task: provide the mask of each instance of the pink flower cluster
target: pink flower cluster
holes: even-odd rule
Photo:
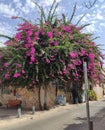
[[[16,78],[17,78],[21,75],[19,73],[15,73],[13,77]]]
[[[73,52],[69,52],[70,57],[73,59],[77,57],[77,55]]]
[[[54,77],[68,79],[82,80],[83,76],[83,59],[85,56],[88,60],[88,75],[90,79],[96,79],[100,78],[101,81],[103,77],[104,76],[99,76],[98,73],[98,68],[102,65],[98,62],[100,61],[100,56],[96,58],[96,53],[95,55],[94,46],[96,49],[95,43],[94,43],[89,39],[87,35],[82,35],[81,31],[80,33],[81,28],[78,28],[73,25],[69,25],[59,24],[55,27],[53,27],[47,22],[42,26],[44,27],[28,22],[24,22],[24,23],[19,25],[19,27],[15,36],[15,40],[13,42],[9,41],[6,43],[10,46],[14,45],[19,45],[18,49],[16,50],[21,54],[19,61],[20,59],[20,63],[18,60],[14,63],[14,67],[12,68],[13,74],[11,74],[9,62],[4,61],[3,66],[6,71],[5,76],[4,74],[5,79],[9,79],[11,75],[12,77],[16,79],[20,78],[21,77],[28,80],[29,76],[32,81],[32,83],[35,83],[40,81],[44,78],[39,78],[39,75],[45,77],[49,77],[47,76]],[[39,73],[44,73],[42,74],[37,74]],[[95,60],[98,59],[99,61]]]

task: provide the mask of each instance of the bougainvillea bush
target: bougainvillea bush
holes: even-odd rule
[[[75,81],[83,81],[83,62],[84,58],[87,59],[88,65],[88,76],[89,80],[93,81],[96,83],[102,82],[103,78],[102,69],[102,59],[103,57],[98,47],[95,42],[90,39],[92,39],[92,35],[88,34],[82,32],[83,26],[78,27],[74,25],[67,21],[65,17],[63,17],[59,20],[57,17],[52,18],[52,15],[50,14],[48,19],[47,20],[43,20],[41,14],[41,17],[40,24],[33,23],[28,21],[24,21],[23,23],[18,25],[17,32],[14,37],[6,42],[6,46],[7,47],[2,50],[3,52],[0,56],[1,63],[0,64],[0,82],[2,83],[22,85],[26,86],[27,85],[32,85],[46,82],[47,80],[56,79],[60,79],[66,81],[70,80]]]

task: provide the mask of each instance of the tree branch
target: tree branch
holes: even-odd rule
[[[91,8],[96,4],[97,0],[92,1],[94,2],[89,1],[88,3],[84,2],[84,6],[89,9]]]

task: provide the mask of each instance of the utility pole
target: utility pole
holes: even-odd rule
[[[87,69],[87,62],[83,60],[83,64],[84,76],[85,85],[86,97],[86,104],[87,118],[88,126],[88,130],[93,130],[93,123],[94,122],[90,121],[90,116],[89,103],[88,90],[88,82]]]

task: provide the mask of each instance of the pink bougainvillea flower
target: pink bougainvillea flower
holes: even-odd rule
[[[62,26],[62,28],[65,32],[70,33],[71,29],[71,26]]]
[[[29,62],[34,62],[35,60],[34,56],[31,56],[30,60],[32,60]]]
[[[28,63],[31,65],[34,63],[31,61]]]
[[[58,41],[55,41],[54,44],[54,46],[58,46]]]
[[[17,17],[19,16],[13,16],[10,18],[15,19],[19,18]]]
[[[76,71],[75,77],[76,76],[77,79],[79,77],[79,75]]]
[[[82,48],[80,54],[82,56],[86,54],[86,50]]]
[[[35,48],[33,46],[31,49],[31,54],[34,54],[35,52]]]
[[[50,73],[49,76],[54,77],[54,74]]]
[[[90,55],[89,53],[89,57],[92,63],[93,62],[94,62],[95,55],[92,53]]]
[[[26,42],[31,43],[31,39],[28,35],[27,40],[28,41]]]
[[[6,74],[5,75],[5,79],[9,79],[10,75],[8,73]]]
[[[22,74],[25,74],[26,73],[25,70],[22,70]]]
[[[0,68],[0,71],[3,71],[3,68]]]
[[[68,68],[69,67],[72,69],[74,69],[74,65],[72,64],[68,64]]]
[[[69,37],[71,41],[74,37],[72,35],[69,36]]]
[[[48,59],[46,59],[46,63],[48,63],[49,65],[50,61],[49,59]]]
[[[60,62],[65,63],[65,61],[60,59]]]
[[[35,36],[34,39],[34,41],[38,41],[40,39],[39,36]]]
[[[21,38],[22,37],[20,33],[16,33],[15,39],[19,41]]]
[[[19,69],[22,65],[17,63],[16,65]]]
[[[13,77],[16,78],[18,78],[20,75],[20,73],[15,73]]]
[[[62,75],[63,75],[62,71],[59,71],[59,74]]]
[[[8,61],[7,63],[6,61],[4,64],[5,67],[8,67],[9,65]]]
[[[80,39],[76,42],[80,43],[82,41]]]
[[[39,36],[40,32],[38,30],[36,33],[35,31],[34,41],[36,41],[40,39]],[[41,32],[42,35],[44,32]]]
[[[32,36],[33,33],[32,30],[28,30],[30,31],[27,31],[27,35],[30,36]]]
[[[94,64],[90,63],[88,63],[88,69],[93,69],[94,68]]]
[[[92,53],[93,49],[92,48],[89,49]]]
[[[79,62],[77,61],[75,61],[75,65],[79,65]]]
[[[69,52],[70,57],[72,58],[76,58],[77,56],[75,53],[71,52]]]
[[[40,33],[43,35],[45,35],[45,32],[43,31]]]
[[[36,33],[35,31],[35,36],[39,36],[39,31],[37,31]]]
[[[77,60],[73,63],[76,65],[78,65],[82,64],[82,61],[81,60]]]
[[[49,22],[45,22],[46,23],[44,25],[48,26],[49,24]]]
[[[99,77],[101,81],[104,79],[104,75],[102,74],[100,74]]]
[[[63,70],[63,74],[69,74],[69,72],[65,67]]]
[[[57,23],[59,23],[53,27],[52,27],[51,23],[46,22],[43,26],[39,25],[34,24],[36,23],[26,22],[22,23],[24,24],[19,24],[15,38],[13,41],[9,40],[6,42],[8,46],[17,45],[16,49],[22,57],[26,62],[27,66],[35,67],[37,65],[34,63],[38,62],[39,64],[45,62],[46,66],[53,65],[57,64],[58,67],[55,68],[56,74],[54,72],[54,76],[59,76],[59,78],[66,78],[63,76],[66,76],[68,80],[70,78],[68,77],[76,79],[81,80],[83,72],[83,60],[82,62],[83,57],[88,57],[86,58],[90,59],[88,63],[88,74],[89,78],[93,78],[97,79],[102,79],[102,76],[100,76],[100,73],[97,68],[100,68],[102,61],[101,62],[102,56],[98,53],[94,51],[95,43],[91,41],[91,40],[90,36],[81,33],[80,28],[79,28],[74,25],[66,25],[58,19]],[[19,62],[16,62],[11,71],[10,66],[7,62],[12,58],[10,53],[8,57],[7,55],[7,60],[5,59],[3,63],[4,68],[3,66],[2,68],[2,63],[0,68],[6,69],[6,73],[3,76],[8,79],[10,73],[10,77],[12,75],[14,70],[17,69],[16,73],[12,76],[15,78],[19,78],[17,77],[22,76],[22,78],[28,78],[25,73],[29,74],[28,73],[29,69],[25,72],[25,70]],[[53,71],[49,70],[46,74],[53,77]],[[33,77],[31,80],[31,82],[36,79]],[[96,61],[95,59],[96,55],[98,55]],[[0,70],[0,71],[2,75],[3,70]],[[13,18],[17,18],[17,16],[13,16]],[[70,43],[70,44],[72,46],[66,45]],[[71,46],[72,48],[74,50],[71,50]],[[43,69],[45,68],[41,68],[39,69]],[[22,43],[21,45],[19,44]],[[1,60],[2,61],[2,57]]]
[[[31,55],[30,51],[27,51],[26,54],[27,56],[31,56]]]
[[[25,47],[26,49],[30,48],[30,44],[26,43],[28,44],[25,44]]]
[[[53,38],[53,33],[52,32],[48,32],[47,34],[48,38]]]

